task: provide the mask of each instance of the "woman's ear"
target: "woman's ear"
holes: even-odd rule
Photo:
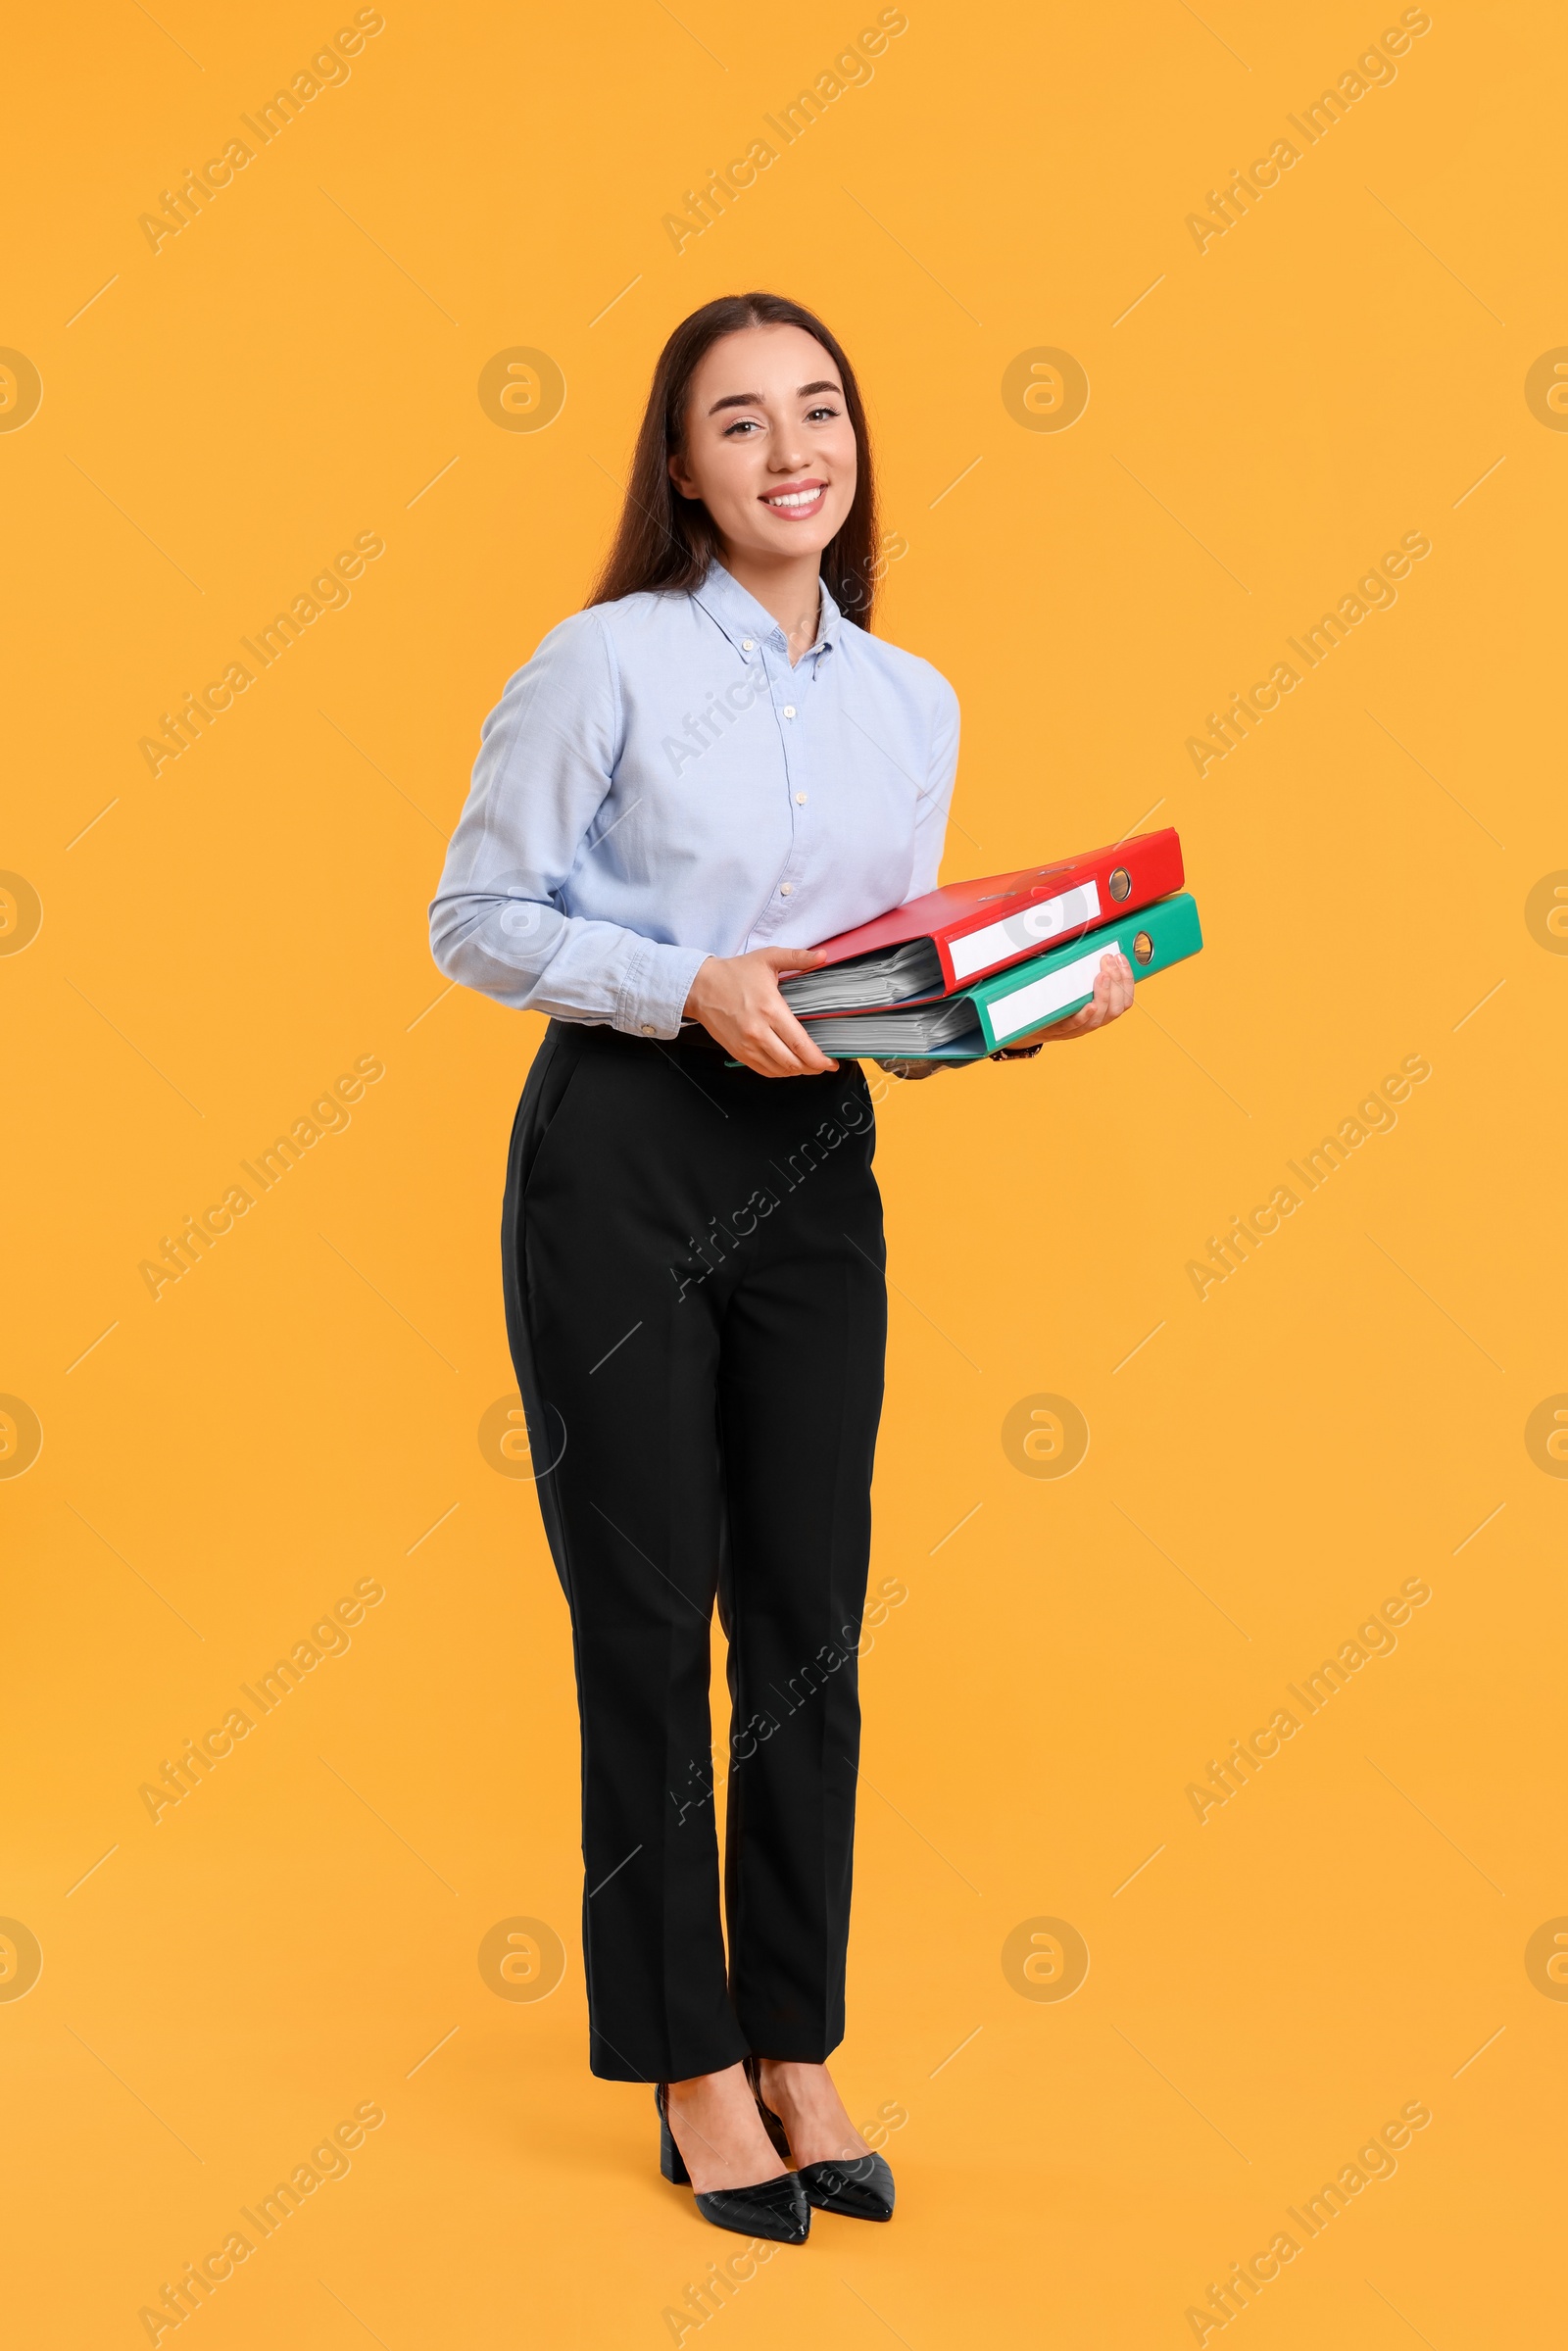
[[[685,460],[682,454],[677,452],[669,456],[667,463],[668,474],[678,492],[687,498],[695,498],[697,494],[686,471]]]

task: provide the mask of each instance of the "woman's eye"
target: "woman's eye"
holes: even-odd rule
[[[840,413],[837,409],[831,406],[820,406],[808,413],[807,421],[831,419]]]
[[[737,420],[726,429],[723,437],[732,437],[744,433],[748,435],[757,429],[760,429],[758,419],[742,418]]]

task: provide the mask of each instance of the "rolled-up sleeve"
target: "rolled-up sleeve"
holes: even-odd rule
[[[621,701],[613,652],[600,608],[570,615],[544,639],[531,661],[513,676],[483,727],[468,797],[451,843],[430,914],[431,950],[445,975],[509,1006],[667,1039],[677,1034],[685,1002],[707,952],[655,941],[617,923],[566,914],[561,899],[597,816],[612,793],[622,737]]]
[[[930,673],[939,692],[932,733],[930,757],[916,810],[911,879],[903,904],[938,888],[949,811],[955,786],[959,742],[959,706],[957,696],[947,680],[934,670]]]

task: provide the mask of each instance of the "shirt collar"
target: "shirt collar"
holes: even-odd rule
[[[745,657],[746,640],[751,640],[754,650],[765,642],[787,652],[787,640],[781,624],[714,559],[701,586],[691,591],[693,598]],[[824,580],[820,584],[821,605],[818,633],[807,654],[816,654],[836,644],[843,616]]]

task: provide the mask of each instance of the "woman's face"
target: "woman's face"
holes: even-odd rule
[[[838,369],[822,345],[797,325],[765,325],[725,335],[711,346],[695,371],[687,406],[684,454],[669,459],[670,475],[681,493],[704,503],[727,550],[764,558],[788,558],[821,551],[842,527],[854,499],[858,469],[857,446]]]

